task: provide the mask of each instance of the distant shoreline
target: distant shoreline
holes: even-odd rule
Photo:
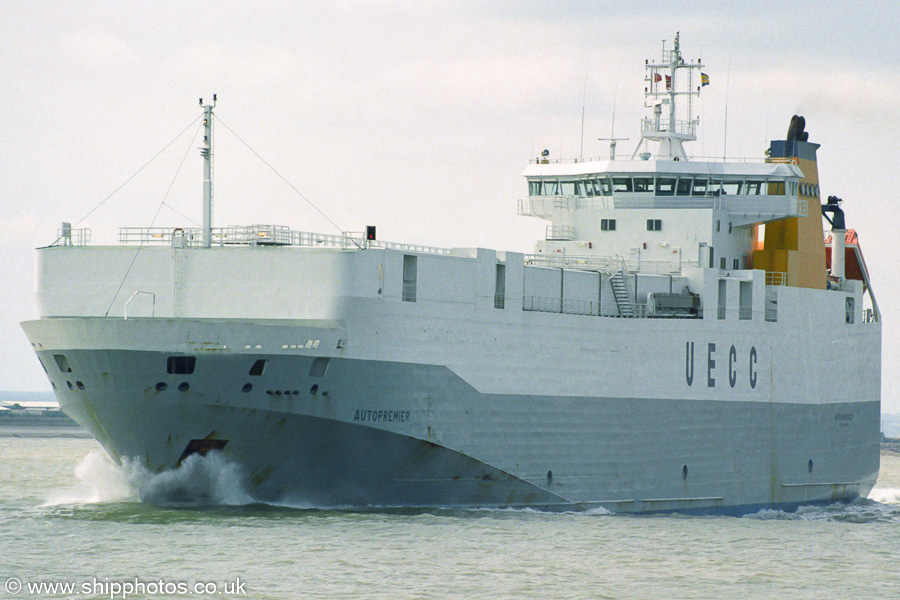
[[[900,456],[900,440],[896,439],[891,439],[890,441],[886,441],[881,443],[881,456]]]
[[[67,416],[60,412],[55,411],[39,414],[0,414],[0,438],[91,438],[90,434]]]

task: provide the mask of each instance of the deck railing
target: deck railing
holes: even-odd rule
[[[766,271],[765,280],[766,285],[782,286],[786,286],[788,282],[788,274],[784,272]]]
[[[284,246],[327,247],[348,249],[377,248],[423,253],[441,254],[450,255],[451,249],[411,244],[404,244],[374,240],[366,240],[364,234],[348,232],[338,235],[316,233],[292,230],[288,226],[270,225],[250,225],[211,229],[211,246]],[[119,244],[162,245],[173,244],[177,246],[182,244],[186,247],[201,247],[203,243],[203,228],[173,228],[156,227],[152,228],[120,228],[119,233]]]

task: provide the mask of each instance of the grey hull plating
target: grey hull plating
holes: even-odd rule
[[[61,374],[57,391],[63,410],[91,432],[115,458],[137,458],[153,472],[176,467],[191,440],[225,440],[222,454],[239,465],[249,492],[259,500],[304,503],[316,506],[532,506],[552,508],[585,508],[600,506],[619,512],[737,512],[764,507],[851,500],[866,495],[874,484],[879,469],[879,402],[806,404],[630,398],[527,396],[479,393],[446,367],[333,358],[323,368],[310,357],[277,355],[252,357],[267,360],[263,375],[247,376],[248,355],[201,355],[196,373],[165,374],[166,353],[73,349],[65,354],[75,368],[72,375]],[[38,352],[44,364],[53,364],[52,352]],[[63,382],[77,376],[84,389]]]

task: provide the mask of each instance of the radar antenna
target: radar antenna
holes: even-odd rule
[[[680,49],[680,33],[676,33],[673,50],[666,50],[664,39],[661,61],[655,62],[645,61],[646,76],[645,80],[648,84],[645,88],[645,107],[653,109],[653,117],[641,119],[641,139],[631,158],[645,155],[649,156],[649,142],[659,142],[658,157],[664,160],[689,160],[682,145],[686,141],[695,141],[699,118],[694,117],[692,105],[694,96],[699,96],[701,87],[706,81],[699,69],[704,66],[700,60],[685,62]],[[701,85],[694,86],[694,71],[701,75]],[[667,109],[665,115],[662,110]]]

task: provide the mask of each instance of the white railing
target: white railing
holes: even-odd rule
[[[576,232],[574,227],[561,225],[547,225],[545,239],[549,241],[551,240],[562,241],[570,241],[575,239]]]
[[[211,229],[211,245],[216,246],[286,246],[327,247],[347,249],[378,248],[412,252],[450,255],[451,249],[412,244],[404,244],[374,240],[366,240],[364,234],[348,232],[338,235],[315,233],[291,230],[288,226],[270,225],[250,225]],[[202,247],[203,228],[156,228],[119,228],[119,243],[147,245],[160,244],[179,244],[182,240],[185,247]]]
[[[589,315],[598,316],[600,313],[600,303],[597,301],[592,301],[531,296],[525,296],[523,299],[523,311],[546,312],[579,315]]]
[[[766,271],[765,280],[765,285],[782,286],[786,286],[788,283],[788,274],[784,272]]]
[[[767,163],[792,164],[798,164],[798,159],[791,157],[781,157],[769,158],[762,156],[736,156],[724,157],[720,155],[716,156],[690,155],[689,157],[691,161],[699,162],[722,163],[752,163],[756,164]],[[547,158],[541,157],[529,160],[529,164],[572,164],[596,162],[606,162],[610,160],[608,154],[603,156],[582,158]],[[671,158],[667,155],[655,154],[651,154],[651,159],[656,159],[667,160]],[[630,155],[624,155],[623,160],[630,160]]]
[[[523,256],[526,265],[585,270],[592,270],[604,272],[616,272],[625,269],[625,263],[621,256],[577,256],[554,253],[552,254],[531,254]]]
[[[51,246],[85,246],[90,241],[92,232],[91,228],[85,228],[73,229],[69,227],[64,227],[57,230],[57,238]]]
[[[667,274],[681,274],[683,267],[694,267],[698,266],[698,261],[676,260],[654,260],[630,259],[624,261],[627,272],[647,273],[664,275]]]
[[[528,312],[541,312],[613,318],[646,318],[648,314],[648,305],[644,303],[633,303],[633,314],[628,315],[614,314],[605,314],[601,312],[601,303],[597,301],[592,301],[533,296],[523,296],[522,310]],[[669,315],[662,315],[662,317],[669,317]]]
[[[659,274],[679,274],[684,267],[694,267],[698,265],[697,261],[675,260],[648,260],[632,259],[626,260],[619,255],[612,256],[568,255],[557,253],[550,254],[529,254],[524,257],[526,265],[583,270],[597,271],[607,273],[613,273],[618,271]]]
[[[674,120],[674,127],[670,129],[670,119],[660,119],[657,126],[657,120],[653,118],[645,118],[641,120],[641,129],[642,133],[667,133],[669,132],[681,135],[695,135],[697,123],[693,120],[684,120],[678,119]]]
[[[452,253],[451,249],[413,244],[408,244],[389,242],[375,240],[373,241],[367,241],[363,243],[362,247],[387,249],[410,252],[449,255]]]

